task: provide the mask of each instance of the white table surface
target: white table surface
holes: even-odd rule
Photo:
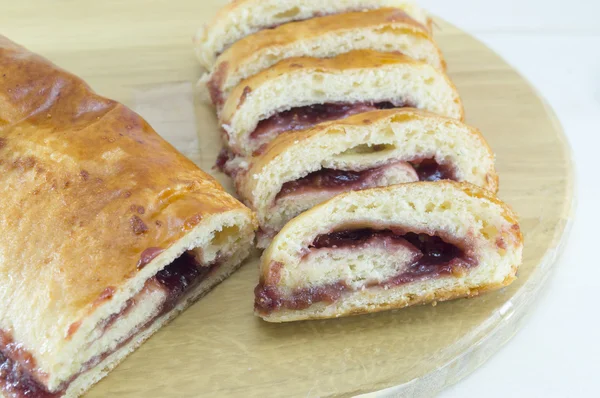
[[[521,331],[487,363],[468,378],[441,394],[441,398],[500,397],[600,397],[600,311],[597,306],[600,293],[600,257],[595,255],[595,249],[600,247],[600,241],[596,240],[600,218],[600,186],[598,182],[600,131],[600,0],[508,0],[500,1],[478,0],[420,0],[424,7],[478,38],[502,56],[534,85],[555,109],[572,147],[577,169],[577,213],[570,240],[544,295]]]

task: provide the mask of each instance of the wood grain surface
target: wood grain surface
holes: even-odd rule
[[[560,127],[552,113],[524,79],[484,45],[443,21],[437,21],[436,37],[448,60],[449,72],[464,100],[468,123],[480,128],[496,153],[501,185],[500,196],[520,214],[526,245],[518,280],[511,287],[479,298],[344,319],[279,325],[267,324],[252,315],[253,289],[257,281],[257,258],[251,259],[241,270],[159,332],[88,393],[89,397],[305,396],[348,396],[398,386],[389,393],[424,397],[465,376],[509,338],[532,305],[558,254],[571,218],[573,183],[571,157]],[[201,73],[194,57],[191,38],[197,28],[214,14],[224,0],[88,1],[63,0],[1,1],[0,32],[86,79],[101,94],[125,102],[146,117],[161,135],[231,189],[229,180],[211,169],[220,147],[218,128],[212,110],[199,102],[194,86]]]

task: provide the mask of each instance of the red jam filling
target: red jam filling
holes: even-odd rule
[[[316,125],[323,122],[343,119],[353,115],[380,109],[387,109],[407,107],[415,107],[410,102],[404,101],[394,102],[386,101],[377,103],[334,103],[318,104],[307,106],[293,108],[287,111],[281,112],[259,122],[256,128],[250,135],[250,139],[262,141],[266,140],[268,136],[276,136],[287,131],[293,131],[305,129]]]
[[[364,229],[339,231],[318,236],[309,247],[309,251],[327,248],[355,248],[359,250],[362,243],[376,239],[391,239],[412,247],[420,253],[412,264],[400,274],[380,283],[366,285],[366,287],[393,287],[421,280],[434,279],[442,276],[451,275],[460,268],[470,268],[477,265],[476,261],[466,255],[464,250],[445,241],[441,237],[402,231],[393,229],[377,230],[369,228]],[[300,310],[308,308],[314,303],[321,302],[332,303],[339,299],[344,292],[352,291],[351,287],[341,281],[334,284],[296,290],[289,295],[282,295],[276,287],[265,285],[261,282],[255,290],[255,309],[261,313],[268,314],[283,308],[291,310]]]
[[[185,294],[204,280],[218,267],[221,261],[219,259],[209,266],[201,266],[191,252],[186,252],[147,281],[145,287],[152,285],[157,285],[166,291],[167,297],[160,307],[158,313],[143,325],[137,328],[128,336],[121,341],[114,350],[108,351],[93,358],[84,365],[81,371],[70,380],[62,385],[59,391],[52,393],[47,391],[44,385],[37,380],[28,369],[32,368],[30,363],[23,363],[10,350],[11,344],[6,344],[0,348],[0,390],[5,396],[13,398],[25,398],[30,397],[53,398],[62,396],[70,385],[79,375],[92,368],[110,355],[133,339],[137,334],[151,326],[155,320],[172,310],[178,304]],[[132,297],[126,304],[122,311],[112,315],[97,325],[104,333],[115,323],[118,318],[127,314],[135,304],[137,297]],[[29,354],[30,362],[34,359]]]
[[[340,170],[324,168],[309,174],[302,178],[284,183],[275,200],[277,200],[299,192],[312,191],[335,190],[343,188],[346,190],[357,190],[369,187],[369,182],[378,179],[388,165],[361,171]]]
[[[413,166],[419,177],[419,181],[428,181],[451,180],[456,180],[456,176],[454,171],[452,167],[448,165],[443,164],[439,164],[435,159],[425,159],[421,160],[416,160],[408,162]]]
[[[226,164],[234,158],[234,156],[232,152],[226,148],[222,148],[217,157],[214,167],[215,168],[220,171],[225,172],[226,168]]]
[[[308,308],[314,303],[320,302],[333,303],[339,299],[345,291],[350,290],[346,284],[342,282],[338,283],[296,290],[291,296],[283,298],[275,286],[266,286],[258,285],[255,290],[255,309],[264,314],[268,314],[277,310],[284,308],[291,310],[302,310]]]
[[[53,398],[61,396],[64,391],[53,393],[48,392],[41,383],[40,383],[18,362],[12,360],[8,357],[9,353],[4,354],[0,351],[0,390],[6,397],[17,398],[33,397],[38,398]]]
[[[229,148],[224,147],[220,152],[216,160],[215,164],[213,168],[222,172],[234,179],[235,179],[238,174],[242,170],[233,163],[229,163],[237,157]]]
[[[178,304],[180,299],[192,288],[196,287],[199,283],[207,278],[219,265],[220,261],[218,260],[209,266],[201,266],[195,258],[193,253],[185,253],[168,266],[156,274],[155,279],[168,291],[168,297],[163,305],[159,317],[172,310]]]
[[[457,247],[444,241],[439,237],[422,234],[394,232],[391,230],[384,230],[380,231],[371,229],[362,229],[338,232],[318,236],[310,247],[310,249],[332,248],[355,247],[363,242],[374,238],[379,239],[388,238],[410,244],[422,253],[416,262],[410,265],[409,270],[402,274],[409,277],[404,283],[413,281],[424,275],[436,274],[436,276],[451,270],[449,266],[454,259],[464,257],[463,251]]]
[[[386,168],[395,165],[399,161],[393,161],[388,164],[360,171],[340,170],[324,168],[309,174],[302,178],[284,183],[281,190],[276,196],[276,200],[303,191],[320,191],[328,189],[342,189],[346,191],[376,187],[375,180],[384,172]],[[420,159],[407,162],[415,171],[418,176],[420,181],[435,181],[447,179],[454,180],[456,179],[454,171],[450,166],[438,164],[435,159]]]

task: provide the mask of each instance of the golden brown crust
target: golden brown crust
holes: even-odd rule
[[[410,17],[405,11],[397,8],[383,8],[365,12],[352,12],[344,14],[336,14],[282,25],[274,29],[263,30],[239,40],[218,57],[214,70],[218,72],[211,83],[211,89],[222,91],[222,85],[229,75],[256,53],[267,48],[276,47],[283,47],[298,41],[316,38],[328,33],[337,32],[367,28],[393,31],[398,34],[414,35],[428,40],[433,41],[428,29],[424,26]],[[445,66],[442,53],[438,49],[439,57]]]
[[[422,37],[432,39],[427,28],[410,17],[405,11],[395,8],[384,8],[368,11],[351,12],[343,14],[335,14],[282,25],[274,29],[260,31],[250,36],[245,37],[234,44],[219,57],[218,62],[230,61],[234,64],[261,49],[277,45],[281,46],[312,37],[319,37],[326,33],[341,30],[350,30],[371,27],[391,28]]]
[[[215,15],[212,19],[206,26],[206,30],[209,31],[215,26],[219,24],[222,20],[227,19],[229,14],[233,12],[238,8],[246,7],[248,3],[252,3],[258,0],[232,0],[231,2],[219,9]],[[433,23],[431,18],[428,18],[429,29],[430,31]],[[372,8],[377,8],[375,0]]]
[[[302,38],[318,37],[325,33],[340,30],[349,30],[375,26],[392,27],[430,39],[431,37],[426,27],[413,19],[403,10],[396,8],[383,8],[367,11],[350,12],[343,14],[335,14],[282,25],[274,29],[264,30],[238,41],[219,57],[231,60],[238,59],[242,56],[247,56],[260,49],[274,45],[283,45],[292,43]]]
[[[331,58],[324,59],[309,57],[299,57],[286,59],[267,69],[243,81],[233,89],[223,106],[220,116],[222,124],[228,124],[237,110],[243,103],[249,92],[253,92],[266,82],[291,72],[300,70],[304,71],[339,72],[355,69],[373,69],[390,65],[398,65],[402,64],[411,65],[418,68],[429,68],[429,65],[415,60],[402,54],[386,53],[370,50],[357,50]],[[448,77],[444,75],[450,87],[456,92],[456,88]],[[464,120],[464,110],[461,103],[461,114],[459,120]],[[457,93],[456,98],[460,98]]]
[[[202,54],[201,58],[208,58],[202,61],[206,63],[204,66],[212,68],[213,58],[236,41],[227,43],[222,42],[220,46],[215,47],[215,41],[217,36],[223,34],[232,23],[229,18],[241,10],[241,14],[252,13],[254,8],[258,5],[259,0],[233,0],[219,9],[215,15],[197,34],[195,41],[200,47],[209,46],[200,50]],[[406,2],[399,0],[367,0],[365,1],[360,1],[352,6],[349,4],[345,6],[339,3],[334,6],[331,4],[324,6],[329,9],[333,8],[335,14],[342,14],[354,11],[376,9],[384,7],[394,7],[411,10],[419,16],[413,16],[420,22],[427,25],[426,28],[432,33],[433,20],[429,17],[412,2]],[[298,19],[290,16],[289,18],[282,18],[279,22],[287,21],[287,23],[299,20],[306,20],[306,17]],[[266,26],[253,26],[252,33],[267,28]],[[316,15],[307,16],[310,19],[318,16],[319,8]],[[238,40],[243,39],[243,35],[236,39]],[[235,21],[237,26],[240,21]]]
[[[0,328],[13,331],[17,339],[20,329],[30,322],[29,327],[50,331],[61,325],[71,324],[93,309],[106,295],[137,274],[141,253],[148,248],[168,248],[195,226],[211,216],[231,210],[250,212],[244,206],[224,191],[218,183],[164,140],[138,115],[123,105],[95,94],[82,80],[0,36],[0,217],[0,225],[3,233],[0,239],[0,276],[3,282],[2,302],[8,297],[28,301],[27,313],[22,313],[24,304],[7,306],[0,314]],[[55,332],[67,334],[67,329]]]

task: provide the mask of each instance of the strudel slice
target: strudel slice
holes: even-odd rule
[[[422,25],[431,30],[432,21],[424,10],[417,6],[413,0],[235,0],[218,11],[212,21],[200,29],[195,36],[196,50],[200,62],[206,69],[211,70],[217,57],[233,44],[243,38],[260,30],[271,29],[280,25],[295,21],[300,21],[322,16],[369,10],[388,7],[400,8]]]
[[[162,326],[235,270],[251,250],[255,222],[250,210],[226,193],[218,183],[165,141],[138,115],[118,102],[97,95],[82,80],[0,36],[0,231],[0,397],[76,397],[100,379]]]
[[[522,237],[516,215],[488,191],[467,183],[441,182],[420,182],[346,193],[308,211],[289,222],[275,238],[261,259],[260,283],[255,290],[255,310],[257,315],[270,322],[283,322],[309,319],[330,318],[400,308],[412,305],[474,296],[509,285],[515,278],[522,256]]]
[[[307,56],[318,58],[328,58],[354,50],[371,49],[383,52],[398,52],[420,61],[426,62],[439,69],[446,69],[442,54],[425,27],[414,20],[399,8],[383,8],[365,12],[353,12],[345,14],[337,14],[284,25],[274,29],[263,30],[236,42],[218,58],[212,73],[205,75],[201,82],[206,84],[213,103],[220,107],[233,88],[243,80],[258,73],[287,58]]]
[[[283,132],[304,129],[326,121],[336,120],[372,110],[408,107],[418,108],[459,120],[463,119],[463,106],[456,89],[444,72],[426,63],[414,60],[404,55],[391,53],[382,53],[370,50],[358,50],[327,59],[304,57],[287,59],[243,81],[232,91],[219,115],[227,144],[235,154],[248,155],[258,152],[269,142]]]
[[[281,135],[271,143],[263,154],[245,161],[234,158],[224,164],[223,169],[235,178],[238,192],[250,207],[256,211],[260,225],[259,246],[264,248],[272,238],[288,221],[302,212],[345,191],[378,187],[407,182],[449,180],[472,183],[496,193],[498,181],[494,166],[494,155],[482,136],[477,130],[458,121],[410,108],[403,109],[374,111],[352,116],[344,120],[320,124],[310,129]]]

